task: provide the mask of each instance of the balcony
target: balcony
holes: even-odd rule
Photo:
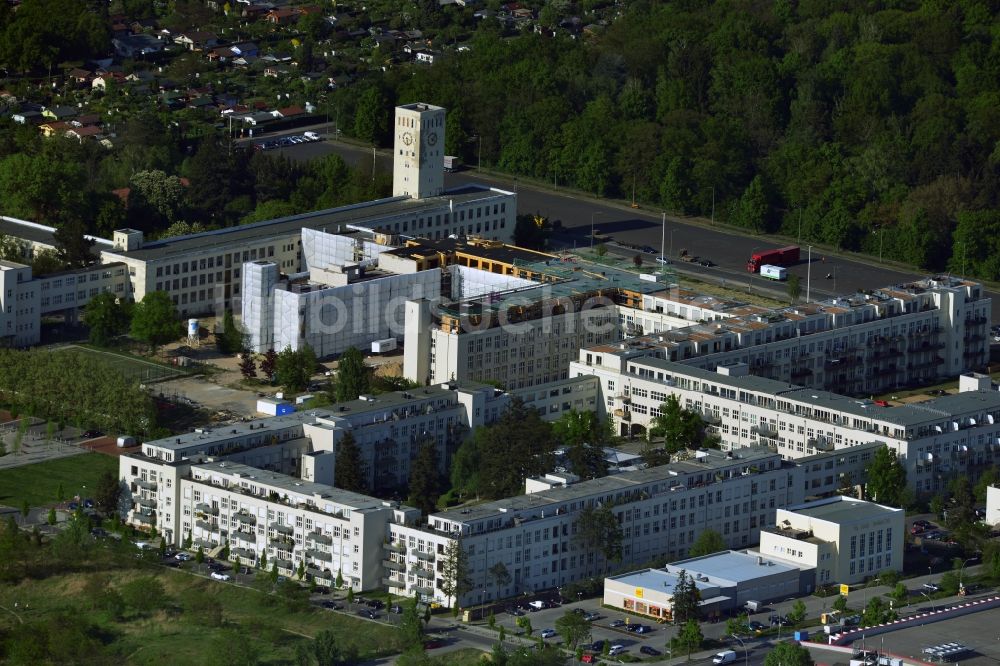
[[[136,513],[132,516],[134,521],[145,525],[155,525],[155,514],[150,514]]]
[[[135,498],[135,503],[140,506],[149,509],[156,509],[156,500],[146,497],[142,497],[140,496]]]
[[[432,596],[435,594],[435,590],[431,587],[425,586],[416,586],[412,589],[417,593],[427,596]]]
[[[414,551],[413,554],[417,559],[427,562],[434,562],[436,559],[436,555],[432,552]]]
[[[274,561],[278,569],[282,571],[282,569],[291,571],[296,569],[296,564],[289,559],[278,558]]]
[[[385,543],[385,548],[389,551],[401,554],[406,554],[406,546],[404,543],[396,542]]]
[[[272,538],[268,540],[268,545],[274,548],[281,550],[291,551],[294,547],[294,541],[289,539],[281,538]]]
[[[204,539],[193,539],[192,542],[193,546],[197,547],[201,547],[202,549],[207,551],[216,548],[219,544],[215,541]]]
[[[433,581],[435,577],[435,573],[436,572],[418,568],[411,570],[411,573],[414,573],[417,577]]]
[[[252,525],[256,525],[257,521],[256,517],[248,514],[240,513],[236,513],[233,517],[238,521],[244,524]]]
[[[275,531],[280,534],[291,535],[294,533],[294,527],[290,525],[271,522],[269,528]]]
[[[332,562],[332,555],[331,553],[318,550],[314,549],[309,549],[305,551],[305,555],[314,559],[320,560],[328,562]]]
[[[807,445],[812,447],[820,451],[829,451],[834,449],[834,441],[825,436],[820,436],[812,438],[808,438]]]
[[[772,439],[777,438],[778,434],[776,429],[772,428],[771,426],[761,425],[751,426],[751,432],[756,432],[759,436],[768,438]]]
[[[257,556],[256,552],[252,550],[243,548],[231,548],[230,553],[231,557],[236,557],[249,560],[256,560]]]
[[[208,521],[200,520],[195,520],[195,526],[203,530],[211,532],[218,532],[219,528],[217,524],[214,524]]]
[[[383,566],[390,570],[403,572],[407,569],[404,563],[403,563],[388,559],[382,561]]]
[[[157,483],[154,481],[150,481],[142,479],[135,479],[135,485],[146,490],[155,491],[157,490]]]
[[[382,585],[388,588],[394,588],[405,589],[406,584],[405,581],[396,580],[389,578],[382,578],[381,581]]]
[[[331,536],[316,532],[312,532],[307,535],[307,541],[312,541],[315,543],[330,546],[332,543],[332,538]]]
[[[206,503],[199,503],[195,505],[195,511],[203,513],[209,515],[218,515],[219,511],[218,507],[210,505]]]
[[[254,533],[237,530],[232,533],[232,537],[237,540],[242,541],[246,543],[256,543],[258,537]]]

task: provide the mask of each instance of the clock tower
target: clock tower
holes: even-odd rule
[[[408,196],[417,199],[439,195],[443,191],[445,108],[422,103],[396,106],[394,129],[394,153],[393,196]]]

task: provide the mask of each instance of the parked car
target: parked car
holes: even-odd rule
[[[443,647],[445,643],[443,640],[436,638],[432,638],[424,641],[424,649],[433,649]]]
[[[378,614],[373,610],[365,608],[357,611],[358,616],[364,617],[368,619],[378,619]]]
[[[658,250],[657,250],[651,246],[646,245],[640,248],[643,253],[652,254],[657,254]]]
[[[185,552],[180,552],[175,555],[175,558],[179,561],[189,561],[193,558],[189,553]]]
[[[645,625],[640,625],[635,629],[635,633],[640,634],[646,634],[652,632],[652,627]]]
[[[402,606],[398,604],[394,604],[388,608],[388,612],[395,614],[402,614],[403,610]]]
[[[316,132],[308,131],[304,132],[302,136],[306,139],[310,141],[320,141],[320,136]]]
[[[96,430],[87,430],[82,433],[82,437],[89,439],[97,438],[103,436],[103,432]]]
[[[623,645],[619,644],[615,644],[610,647],[608,654],[610,656],[616,656],[625,653],[628,649]]]
[[[212,579],[223,581],[228,581],[231,579],[229,574],[217,571],[213,571],[210,575]]]
[[[510,607],[507,611],[510,615],[519,617],[525,615],[525,612],[516,607]]]
[[[609,624],[610,627],[615,628],[622,627],[626,625],[625,619],[614,619]]]
[[[933,593],[940,591],[940,586],[934,583],[928,582],[922,585],[923,589],[928,592]]]
[[[91,530],[92,535],[97,538],[106,538],[108,535],[107,531],[100,527],[96,527]]]
[[[586,621],[591,622],[595,621],[600,619],[600,615],[595,612],[586,612],[583,617]]]
[[[321,606],[327,609],[334,610],[341,610],[343,607],[339,604],[333,601],[322,601]]]
[[[590,647],[591,650],[598,653],[602,652],[607,641],[603,640],[597,640],[592,643]]]
[[[658,264],[666,265],[671,263],[669,259],[663,256],[657,256],[655,260]]]
[[[381,609],[385,607],[385,603],[383,601],[376,599],[372,599],[374,600],[369,600],[366,604],[368,607],[376,609]]]
[[[713,658],[711,663],[718,665],[726,664],[734,662],[737,657],[737,653],[732,650],[728,650],[717,653]]]
[[[552,638],[552,637],[556,636],[555,630],[550,628],[545,629],[541,630],[540,635],[542,639]]]
[[[913,522],[912,524],[914,527],[918,527],[925,530],[933,527],[932,523],[926,520],[921,519]]]
[[[767,628],[761,622],[755,621],[751,621],[748,625],[749,630],[755,633],[763,632]]]
[[[650,656],[661,656],[662,652],[650,646],[643,645],[645,646],[640,647],[640,653]]]

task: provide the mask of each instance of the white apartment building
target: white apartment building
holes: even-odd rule
[[[892,508],[853,498],[835,496],[777,510],[775,525],[765,528],[760,535],[760,552],[762,556],[802,568],[815,568],[817,585],[860,583],[886,570],[903,572],[905,513],[903,509]]]
[[[228,543],[231,561],[256,567],[264,555],[269,569],[274,563],[280,573],[293,577],[301,564],[306,575],[322,584],[333,585],[340,572],[345,584],[359,591],[379,588],[382,577],[381,549],[390,523],[412,521],[419,517],[419,510],[298,478],[226,461],[191,465],[189,474],[181,478],[178,499],[180,506],[181,532],[191,537],[193,547],[202,547],[211,552]]]
[[[690,459],[663,466],[573,483],[569,477],[531,485],[537,492],[429,515],[427,526],[390,525],[390,542],[386,547],[389,592],[419,596],[450,605],[454,602],[440,590],[448,545],[457,540],[466,556],[472,588],[457,601],[459,607],[562,585],[606,573],[608,567],[597,544],[581,540],[579,521],[584,509],[610,505],[623,534],[621,560],[615,567],[682,558],[700,533],[706,529],[716,530],[732,548],[757,543],[762,528],[773,524],[775,509],[800,503],[804,497],[801,468],[785,462],[774,452],[758,448],[729,453],[714,451],[696,452]],[[499,586],[489,570],[501,562],[510,574],[510,583]]]
[[[361,473],[369,488],[386,489],[406,487],[412,462],[424,441],[433,441],[437,447],[437,457],[442,474],[447,473],[451,455],[471,429],[496,420],[509,403],[509,396],[489,385],[456,383],[367,396],[326,408],[222,426],[143,443],[141,453],[122,457],[121,476],[128,482],[151,478],[161,489],[175,487],[179,473],[166,469],[207,456],[293,476],[323,484],[333,484],[337,444],[346,432],[351,432],[358,446],[362,462]],[[152,488],[140,494],[147,504],[135,510],[135,522],[148,525],[155,519],[159,529],[172,543],[178,541],[176,506]]]
[[[979,284],[945,275],[847,297],[775,310],[720,301],[677,290],[644,296],[641,312],[622,309],[622,325],[627,332],[646,334],[627,339],[629,354],[643,353],[708,369],[742,362],[748,365],[754,375],[850,395],[870,395],[939,378],[952,377],[970,369],[984,368],[988,360],[991,302]]]
[[[0,338],[6,346],[22,347],[39,344],[41,331],[41,320],[43,316],[61,315],[69,322],[74,323],[81,313],[82,308],[94,297],[103,292],[109,292],[120,298],[127,296],[128,280],[124,264],[101,264],[81,269],[64,271],[42,276],[33,276],[31,266],[0,260]]]
[[[987,525],[994,526],[1000,525],[1000,487],[992,485],[987,487],[986,510],[985,521]]]
[[[897,453],[906,470],[909,486],[920,495],[945,489],[952,474],[967,474],[973,478],[1000,458],[1000,391],[975,389],[922,402],[882,408],[869,400],[853,398],[752,375],[744,363],[708,370],[642,353],[649,350],[624,343],[581,350],[581,360],[571,365],[573,376],[588,374],[601,378],[602,411],[611,415],[623,430],[642,435],[669,395],[676,395],[683,407],[699,412],[712,433],[719,435],[724,450],[736,450],[748,446],[765,445],[790,460],[826,451],[840,451],[873,441],[890,447]]]
[[[152,291],[167,291],[182,316],[209,314],[220,316],[227,309],[240,310],[243,264],[262,260],[275,263],[283,274],[296,274],[308,269],[301,245],[303,228],[340,233],[361,232],[394,243],[406,238],[446,239],[450,236],[475,237],[504,241],[511,239],[516,219],[516,194],[495,188],[467,184],[453,190],[443,189],[444,109],[424,104],[411,104],[396,108],[398,130],[394,155],[394,193],[392,197],[195,234],[155,240],[146,239],[141,231],[130,229],[116,230],[111,240],[91,237],[103,263],[124,264],[128,279],[123,293],[126,298],[139,300]],[[11,218],[0,218],[0,231],[25,242],[28,256],[36,249],[54,247],[53,228]]]
[[[501,256],[493,256],[488,247],[480,249],[477,257],[465,257],[473,267],[524,280],[526,286],[505,292],[491,291],[458,302],[438,306],[425,299],[415,299],[406,305],[404,376],[416,382],[435,382],[450,379],[499,382],[509,389],[522,389],[567,378],[570,362],[576,358],[580,348],[612,342],[621,338],[619,308],[639,306],[645,293],[662,290],[663,285],[635,273],[607,268],[598,273],[551,256],[540,258],[534,253],[517,254],[518,248],[498,248]]]
[[[598,378],[591,376],[581,376],[573,378],[562,379],[531,387],[511,390],[510,394],[514,397],[519,398],[526,406],[537,410],[544,421],[556,421],[564,414],[570,411],[583,412],[597,412],[600,398],[600,384]]]

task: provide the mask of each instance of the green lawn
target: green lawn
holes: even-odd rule
[[[393,627],[315,608],[298,611],[286,609],[276,597],[253,590],[193,576],[183,572],[157,568],[149,571],[80,573],[25,580],[16,585],[0,587],[0,606],[11,609],[15,600],[24,609],[19,616],[26,623],[46,623],[67,615],[80,616],[95,629],[93,634],[103,636],[105,654],[117,655],[113,663],[158,665],[163,664],[226,663],[225,652],[236,641],[254,653],[262,664],[292,664],[298,644],[311,640],[322,629],[332,630],[339,646],[357,648],[359,661],[399,653],[399,631]],[[137,576],[153,575],[163,583],[167,596],[167,608],[144,615],[127,614],[120,620],[112,620],[99,611],[92,610],[84,594],[89,577],[109,575],[112,586],[117,588]],[[222,626],[210,626],[193,618],[186,609],[193,594],[206,594],[218,600],[222,608]],[[14,630],[18,621],[12,614],[4,613],[0,615],[0,632]]]
[[[26,499],[30,506],[40,506],[58,502],[58,489],[61,483],[67,498],[82,492],[92,492],[101,473],[107,469],[117,475],[119,462],[118,458],[98,453],[86,453],[78,455],[7,469],[0,470],[0,504],[18,508]],[[83,491],[84,485],[89,490]]]
[[[160,364],[121,352],[103,350],[87,346],[69,345],[54,350],[59,353],[70,352],[89,355],[102,361],[108,365],[117,369],[130,378],[138,380],[140,383],[167,378],[178,377],[186,375],[183,370]]]

